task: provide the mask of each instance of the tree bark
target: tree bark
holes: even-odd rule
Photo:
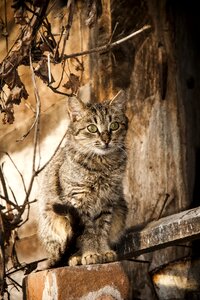
[[[122,88],[128,91],[129,108],[128,113],[129,117],[128,148],[128,163],[125,184],[125,192],[129,207],[128,226],[137,226],[151,221],[186,209],[194,205],[193,202],[194,186],[197,186],[197,180],[195,176],[195,167],[196,155],[199,144],[199,123],[198,118],[200,110],[200,106],[197,100],[199,96],[199,71],[198,49],[196,40],[199,33],[198,24],[197,8],[193,0],[189,5],[187,1],[180,2],[151,0],[129,1],[111,1],[110,11],[111,33],[118,23],[113,39],[119,36],[123,27],[123,34],[127,34],[146,24],[152,25],[152,32],[143,34],[112,51],[112,90],[111,94]],[[148,276],[148,271],[168,262],[190,254],[187,245],[184,247],[170,247],[145,256],[145,259],[150,261],[150,265],[128,264],[128,268],[134,281],[134,297],[141,299],[154,299],[155,293]],[[98,81],[98,86],[105,94],[109,91],[104,81]],[[105,69],[98,75],[107,77],[109,73]]]

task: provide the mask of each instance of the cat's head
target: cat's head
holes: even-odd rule
[[[67,104],[69,116],[71,121],[69,127],[71,136],[77,147],[82,151],[86,153],[94,153],[100,155],[106,155],[114,151],[118,151],[124,148],[124,142],[128,125],[127,118],[125,114],[126,104],[126,97],[124,92],[120,91],[111,101],[105,101],[102,103],[85,104],[79,99],[75,97],[68,98],[68,104]]]

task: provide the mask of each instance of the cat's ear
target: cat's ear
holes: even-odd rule
[[[85,106],[83,102],[79,99],[77,97],[73,96],[74,97],[69,97],[67,103],[67,110],[69,114],[70,118],[73,122],[80,119],[84,114],[85,110]]]
[[[125,111],[126,109],[127,99],[126,94],[124,90],[120,90],[113,98],[110,102],[109,105],[112,106],[118,110],[120,110]]]

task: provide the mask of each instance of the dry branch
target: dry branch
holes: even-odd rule
[[[61,54],[61,61],[63,57],[65,51],[66,43],[69,37],[70,31],[73,21],[74,14],[75,10],[75,1],[73,0],[71,1],[70,2],[69,9],[68,20],[67,25],[65,27],[65,34],[64,38],[63,47]]]
[[[17,68],[21,65],[29,65],[29,53],[32,52],[32,62],[38,64],[35,74],[42,79],[45,84],[55,93],[67,96],[71,96],[75,92],[71,88],[71,93],[67,93],[62,90],[58,90],[61,84],[65,70],[65,60],[67,59],[99,52],[106,52],[150,28],[150,25],[145,25],[140,29],[125,37],[112,43],[111,42],[115,29],[114,30],[109,42],[105,45],[92,49],[81,52],[69,54],[69,55],[64,54],[67,40],[68,40],[73,21],[75,9],[75,1],[70,1],[68,12],[68,18],[67,23],[62,30],[59,41],[56,41],[51,30],[51,25],[47,18],[47,10],[50,0],[45,0],[39,6],[37,2],[31,4],[27,1],[23,2],[17,1],[11,6],[15,9],[15,21],[21,25],[21,33],[6,57],[0,65],[0,88],[1,92],[0,103],[0,111],[4,114],[3,123],[8,123],[12,124],[14,121],[14,104],[20,104],[22,98],[27,99],[28,97],[28,93],[25,86],[22,82]],[[52,84],[54,82],[50,67],[50,59],[54,65],[63,63],[63,69],[60,81],[55,88]],[[24,139],[34,127],[36,125],[34,121],[29,131],[21,138]],[[4,91],[5,84],[10,91],[8,97]],[[60,50],[61,41],[63,38],[62,49]],[[67,88],[65,84],[63,88]]]
[[[45,16],[46,12],[49,2],[49,0],[45,0],[39,8],[37,6],[35,13],[27,24],[23,28],[20,35],[14,44],[12,48],[6,57],[0,65],[0,83],[1,81],[0,90],[2,91],[5,84],[7,85],[10,90],[10,94],[7,99],[1,98],[0,109],[4,114],[4,123],[14,123],[14,115],[13,104],[20,104],[22,98],[26,99],[28,98],[28,94],[24,85],[20,78],[17,68],[25,63],[30,51],[32,43],[35,38],[36,33],[41,25]]]
[[[138,30],[123,38],[112,43],[109,43],[105,45],[95,48],[88,50],[83,51],[81,52],[73,53],[68,55],[64,55],[63,58],[64,59],[66,60],[67,59],[80,56],[87,55],[94,53],[100,52],[106,52],[119,45],[123,43],[141,33],[152,27],[150,25],[146,25],[144,26]]]
[[[21,179],[25,193],[26,193],[26,188],[24,179],[22,174],[18,168],[14,161],[10,155],[10,154],[4,151],[0,151],[2,153],[6,155],[6,157],[7,155],[9,159],[19,175]]]

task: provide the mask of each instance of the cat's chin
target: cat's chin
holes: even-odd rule
[[[113,152],[113,149],[111,148],[102,148],[104,149],[98,148],[96,148],[92,151],[94,151],[94,153],[101,156],[111,154],[109,153]]]

